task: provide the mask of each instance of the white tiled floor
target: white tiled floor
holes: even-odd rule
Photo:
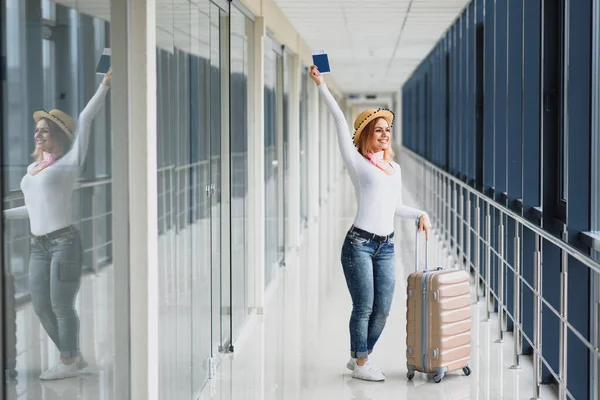
[[[531,360],[522,357],[522,370],[511,370],[513,345],[511,335],[507,333],[504,344],[493,343],[497,338],[497,319],[483,323],[485,308],[483,303],[473,305],[474,322],[472,348],[472,375],[450,374],[441,384],[435,384],[419,373],[411,383],[405,377],[405,298],[406,277],[414,266],[414,233],[412,223],[398,221],[396,229],[397,256],[398,260],[396,294],[388,324],[372,356],[372,361],[386,373],[386,383],[373,383],[354,380],[344,366],[349,356],[348,321],[351,309],[351,303],[339,262],[339,253],[343,237],[352,220],[353,208],[347,199],[353,197],[345,180],[337,195],[330,198],[320,225],[311,225],[297,257],[288,258],[287,268],[282,270],[278,278],[278,289],[267,305],[264,316],[256,316],[236,347],[236,355],[225,357],[215,379],[210,380],[200,399],[240,400],[295,399],[334,400],[433,399],[530,399],[533,393]],[[441,251],[431,240],[430,259],[432,264],[439,265]],[[541,399],[557,398],[552,387],[542,387]]]

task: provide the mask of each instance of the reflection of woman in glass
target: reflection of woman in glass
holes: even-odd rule
[[[31,234],[31,252],[29,266],[29,288],[34,309],[47,333],[60,351],[60,359],[57,365],[42,373],[40,379],[46,380],[61,379],[77,376],[79,370],[88,366],[79,353],[79,320],[75,307],[75,301],[80,285],[82,262],[81,238],[72,221],[71,198],[77,183],[79,169],[83,164],[89,141],[92,120],[103,104],[110,85],[111,72],[109,70],[95,94],[80,115],[77,128],[70,116],[59,110],[33,112],[33,117],[36,122],[34,161],[27,169],[27,173],[20,182],[26,205],[4,211],[6,218],[29,218]]]

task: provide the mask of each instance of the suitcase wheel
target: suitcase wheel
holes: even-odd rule
[[[410,371],[406,374],[408,381],[409,379],[409,381],[413,379],[415,375],[415,372],[414,371]]]
[[[442,381],[443,375],[441,374],[435,374],[433,377],[433,381],[436,383],[440,383]]]
[[[472,372],[470,367],[468,366],[467,366],[463,368],[463,373],[466,375],[464,376],[469,376],[471,373]]]

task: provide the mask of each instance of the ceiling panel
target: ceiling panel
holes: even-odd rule
[[[336,0],[325,2],[321,0],[274,0],[310,47],[314,49],[325,49],[329,55],[333,78],[343,91],[361,93],[367,92],[376,93],[397,91],[420,62],[429,52],[470,0],[397,0],[392,2],[385,0]]]

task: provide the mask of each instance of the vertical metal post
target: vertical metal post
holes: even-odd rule
[[[432,198],[433,200],[432,193],[433,182],[432,177],[432,171],[428,168],[430,167],[426,167],[427,188],[427,209],[430,210],[432,205]]]
[[[561,252],[561,263],[560,286],[560,312],[561,316],[559,342],[559,400],[567,400],[567,350],[568,327],[566,322],[568,317],[568,253],[563,249]],[[568,242],[568,231],[565,225],[562,236],[563,241]]]
[[[450,231],[449,233],[450,226],[450,222],[449,224],[450,218],[449,208],[448,193],[448,187],[447,178],[443,176],[443,182],[444,204],[444,216],[445,234],[445,238],[447,242],[448,242]]]
[[[496,343],[504,343],[504,269],[504,228],[503,221],[504,217],[501,211],[500,213],[500,222],[498,228],[498,252],[499,256],[497,273],[498,285],[498,338]]]
[[[442,177],[441,173],[438,173],[438,177],[437,181],[438,185],[438,219],[440,227],[439,232],[442,244],[439,247],[440,251],[444,246],[444,236],[445,222],[444,218],[443,191],[443,184]]]
[[[521,319],[520,312],[521,314],[521,286],[520,282],[521,264],[520,256],[521,252],[520,245],[520,228],[519,223],[515,220],[514,256],[514,271],[515,269],[513,285],[514,285],[513,292],[514,297],[513,302],[514,315],[513,332],[513,347],[514,345],[513,353],[514,359],[513,364],[509,369],[521,369],[520,364],[520,355],[522,352],[522,336],[520,331]]]
[[[481,301],[480,300],[480,278],[481,274],[480,263],[481,241],[481,229],[480,231],[481,220],[479,202],[479,198],[476,198],[475,217],[475,266],[476,290],[477,302]]]
[[[437,195],[437,216],[440,226],[440,233],[444,232],[443,231],[442,205],[442,190],[441,175],[438,171],[436,178],[437,190],[436,189]]]
[[[425,204],[424,209],[426,210],[430,210],[431,198],[431,190],[430,192],[431,184],[430,175],[429,171],[428,166],[424,166],[425,172]]]
[[[486,270],[485,275],[486,283],[485,287],[486,293],[485,292],[486,310],[486,317],[485,321],[490,321],[491,309],[490,311],[491,293],[491,223],[490,204],[486,202],[486,232],[485,236],[486,256]]]
[[[595,358],[593,362],[594,367],[590,370],[593,375],[591,375],[592,381],[594,385],[594,394],[592,398],[595,400],[600,400],[600,379],[596,379],[600,374],[600,301],[596,301],[594,305],[595,311],[595,316],[592,320],[596,331],[593,339],[594,341],[595,352],[594,353]],[[598,279],[600,282],[600,274],[596,274],[598,275]],[[597,290],[600,286],[600,283],[597,287]],[[594,380],[596,380],[595,385]]]
[[[533,358],[533,396],[531,400],[536,400],[540,399],[541,367],[541,360],[540,356],[542,347],[542,338],[541,334],[542,324],[542,301],[541,297],[542,293],[542,282],[541,259],[541,249],[540,236],[536,232],[535,237],[534,266],[534,288],[535,292],[534,311],[534,326],[533,343],[534,347]]]
[[[471,194],[467,193],[466,216],[466,230],[467,234],[465,239],[466,241],[466,263],[467,271],[470,272],[471,270],[471,240],[472,236],[471,229]]]
[[[91,222],[92,228],[92,268],[95,274],[99,273],[98,272],[98,254],[97,231],[97,203],[96,188],[98,187],[93,187],[92,190],[91,206],[92,206],[91,218],[92,218]]]
[[[464,206],[464,190],[461,188],[459,188],[460,193],[459,200],[459,210],[457,219],[458,223],[459,233],[458,231],[459,241],[459,249],[460,249],[458,257],[459,257],[459,265],[464,267],[463,263],[465,256],[465,252],[464,231],[465,227]]]
[[[434,184],[433,171],[431,168],[428,172],[428,200],[429,198],[428,210],[433,210],[434,200],[434,196],[433,192]]]
[[[451,181],[452,189],[452,201],[451,205],[452,209],[452,218],[453,222],[452,227],[452,239],[454,243],[454,246],[452,254],[452,259],[455,260],[457,252],[459,252],[458,233],[457,235],[458,227],[458,216],[457,199],[457,195],[456,184]]]
[[[591,135],[592,151],[592,171],[600,171],[600,2],[594,0],[593,4],[592,31],[592,72],[591,76],[592,82],[592,131]],[[600,355],[600,274],[591,273],[595,284],[592,285],[593,295],[593,302],[592,310],[593,314],[590,319],[592,323],[591,335],[595,350],[591,360],[590,371],[591,398],[594,400],[600,400]],[[596,176],[592,178],[591,192],[592,190],[591,204],[598,204],[600,201],[600,176],[596,172]],[[600,209],[597,207],[591,207],[592,219],[592,230],[600,230]],[[593,252],[593,257],[600,259],[600,252]]]

